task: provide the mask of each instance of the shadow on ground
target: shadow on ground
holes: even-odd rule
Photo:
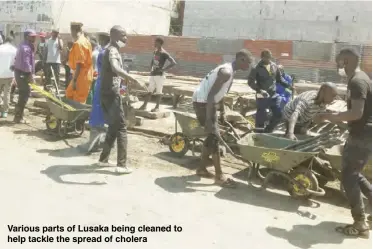
[[[56,135],[46,130],[41,130],[31,126],[28,126],[33,130],[27,129],[17,128],[13,133],[17,135],[26,135],[31,137],[35,137],[39,138],[48,142],[54,142],[62,140]]]
[[[268,191],[253,188],[254,193],[242,193],[242,196],[235,199],[236,191],[234,191],[230,194],[223,193],[225,191],[231,191],[222,189],[223,192],[219,194],[217,192],[217,197],[221,198],[244,203],[261,202],[257,204],[260,206],[266,204],[258,200],[250,200],[252,195],[256,196],[256,194],[263,196],[268,195],[268,198],[278,198],[275,193]],[[187,169],[194,170],[197,168],[199,161],[199,157],[186,155],[181,158],[174,157],[171,152],[161,152],[154,155],[160,159],[180,166]],[[347,207],[347,202],[344,196],[338,190],[326,187],[326,196],[316,198],[317,201],[343,207]],[[169,187],[168,191],[175,193],[180,192],[192,192],[198,190],[193,190],[193,186],[202,186],[198,183],[192,183],[189,181],[199,181],[198,177],[190,176],[184,177],[172,177],[168,180],[176,185],[175,180],[184,181],[184,183],[179,183],[180,188],[171,190]],[[274,188],[275,189],[282,189],[286,188],[287,184],[285,180],[278,176],[274,176],[269,183],[268,189]],[[232,176],[237,179],[247,182],[247,169],[242,170],[237,170]],[[288,198],[287,202],[300,202],[288,196],[284,196],[283,198]],[[162,180],[158,179],[155,184],[163,185]],[[240,183],[246,191],[248,188],[247,184]],[[299,215],[314,217],[310,214],[301,214]],[[254,182],[258,182],[260,180],[254,180]],[[225,198],[226,195],[229,198]],[[282,199],[278,201],[284,201]],[[275,206],[273,209],[277,209]],[[282,210],[280,206],[280,210]]]
[[[325,196],[321,197],[311,197],[314,199],[318,201],[319,202],[326,203],[341,207],[345,207],[348,208],[348,203],[344,195],[337,189],[331,187],[325,186],[324,188],[326,193]],[[273,176],[273,177],[269,182],[269,188],[284,189],[287,185],[287,181],[283,178],[279,176]],[[243,181],[247,181],[247,169],[245,169],[237,172],[232,175],[234,177]],[[254,181],[258,182],[260,180],[256,179]]]
[[[51,166],[44,170],[40,171],[41,174],[44,174],[54,181],[58,183],[64,184],[79,185],[104,185],[108,183],[102,182],[95,181],[86,183],[80,182],[70,181],[66,181],[61,178],[66,175],[73,175],[94,174],[115,175],[119,175],[113,171],[93,164],[94,165],[59,165]]]
[[[167,191],[172,193],[176,193],[205,192],[216,192],[215,195],[217,198],[265,208],[296,213],[301,216],[312,219],[317,217],[309,212],[305,213],[299,210],[299,206],[318,207],[317,203],[309,201],[301,201],[293,199],[289,196],[269,191],[262,190],[251,187],[250,188],[245,184],[238,182],[237,184],[237,188],[233,189],[223,188],[218,192],[211,190],[204,190],[200,187],[210,187],[214,185],[214,179],[208,180],[212,183],[200,183],[201,178],[196,175],[190,175],[186,176],[180,176],[160,177],[155,180],[155,184]]]
[[[193,170],[197,169],[198,164],[200,161],[199,157],[195,156],[186,155],[180,158],[176,157],[170,152],[161,152],[154,155],[154,156],[162,160],[166,161],[170,163],[175,164],[187,169]]]
[[[66,148],[62,149],[58,149],[54,150],[50,149],[40,149],[35,152],[42,153],[42,154],[44,153],[49,155],[49,156],[65,158],[81,156],[87,155],[89,153],[86,153],[81,149],[77,147],[71,147],[73,146]]]
[[[333,222],[322,222],[316,225],[294,225],[290,231],[281,228],[271,227],[267,227],[266,230],[270,235],[286,240],[291,244],[296,247],[303,249],[307,249],[311,248],[315,245],[320,244],[342,244],[345,238],[349,238],[335,232],[335,228],[344,224]]]

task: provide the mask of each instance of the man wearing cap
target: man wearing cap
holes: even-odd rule
[[[101,106],[100,88],[101,86],[101,70],[103,57],[106,50],[110,42],[110,34],[102,32],[98,34],[100,48],[98,56],[96,65],[97,69],[97,78],[96,83],[91,87],[94,87],[93,94],[92,104],[92,108],[89,121],[90,129],[90,135],[88,143],[82,147],[86,148],[88,153],[92,152],[94,150],[98,149],[102,146],[105,139],[105,134],[104,123],[105,125],[104,115]]]
[[[74,41],[74,43],[69,54],[69,60],[68,62],[69,66],[73,72],[73,78],[66,90],[66,96],[67,98],[81,103],[85,103],[87,99],[93,78],[92,55],[92,49],[91,45],[89,41],[84,35],[82,29],[83,24],[73,22],[70,27],[71,31],[71,35]]]
[[[40,42],[38,44],[37,48],[36,53],[39,57],[39,60],[43,61],[44,63],[45,61],[44,55],[45,51],[44,53],[46,46],[46,33],[42,32],[39,33]]]
[[[59,85],[60,77],[61,54],[61,52],[63,48],[63,43],[62,39],[60,39],[59,35],[59,31],[55,29],[53,29],[51,34],[51,38],[49,38],[46,44],[45,54],[46,62],[46,74],[47,72],[46,79],[46,85],[51,85],[52,71],[53,70],[54,75],[57,85]]]
[[[37,34],[34,30],[29,29],[24,32],[24,40],[18,47],[15,61],[14,66],[14,71],[15,77],[19,91],[18,101],[16,105],[15,110],[14,123],[29,123],[23,118],[24,109],[27,103],[30,94],[30,90],[29,83],[34,82],[35,62],[35,56],[34,58],[35,50],[35,45],[34,45]]]

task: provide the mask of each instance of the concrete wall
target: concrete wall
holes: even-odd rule
[[[70,33],[69,27],[71,21],[78,21],[84,23],[84,29],[89,32],[108,31],[114,25],[118,24],[126,28],[129,33],[136,34],[151,34],[168,35],[170,23],[171,0],[162,0],[152,1],[148,0],[126,1],[97,1],[91,0],[57,1],[0,1],[0,31],[15,29],[20,32],[24,31],[27,28],[33,28],[39,31],[49,31],[52,26],[60,29],[61,33]],[[7,28],[10,24],[12,27]]]
[[[162,0],[152,1],[148,0],[128,1],[111,1],[78,0],[74,1],[63,1],[64,3],[61,9],[61,2],[54,3],[54,16],[58,17],[59,13],[61,13],[59,18],[56,22],[56,26],[60,28],[61,32],[66,33],[70,32],[69,27],[71,21],[79,21],[84,23],[84,29],[91,32],[98,31],[108,31],[114,25],[122,25],[129,33],[151,35],[151,34],[168,35],[169,31],[170,22],[171,0]]]
[[[183,34],[184,36],[226,38],[233,39],[288,40],[313,41],[318,41],[334,42],[334,41],[372,43],[372,1],[195,1],[187,0],[185,4]]]
[[[362,69],[368,73],[371,78],[372,67],[372,45],[352,45],[343,43],[327,43],[307,42],[285,41],[263,40],[242,40],[202,38],[182,37],[165,37],[165,48],[176,60],[178,64],[171,73],[182,75],[186,75],[202,77],[217,65],[225,61],[232,61],[236,52],[241,49],[245,48],[252,52],[258,62],[261,51],[266,48],[270,49],[277,62],[284,65],[286,72],[296,74],[298,79],[315,82],[323,82],[330,81],[338,83],[343,81],[336,71],[336,67],[334,59],[336,54],[342,47],[352,46],[357,48],[360,52],[362,56]],[[127,47],[123,50],[130,57],[134,58],[134,66],[133,70],[142,71],[149,71],[150,61],[152,56],[154,36],[130,36]],[[246,78],[249,72],[242,72],[237,74],[237,78]],[[309,51],[316,51],[311,55]]]

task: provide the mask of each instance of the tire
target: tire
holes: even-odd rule
[[[80,136],[84,133],[85,129],[85,122],[81,121],[80,123],[79,121],[74,124],[75,128],[75,133],[79,136]]]
[[[45,121],[47,130],[49,131],[56,132],[60,129],[61,125],[61,120],[58,119],[51,114],[50,114],[46,116],[46,120]]]
[[[174,156],[178,157],[182,157],[188,152],[189,148],[189,139],[183,134],[178,132],[178,133],[173,134],[170,139],[170,143],[169,147],[170,151]]]
[[[319,178],[320,177],[316,177],[318,182],[319,187],[323,188],[328,182],[328,180]]]
[[[301,166],[296,168],[290,172],[290,176],[295,180],[299,181],[302,185],[311,190],[316,191],[319,189],[319,185],[316,177],[308,168]],[[291,196],[295,198],[302,199],[308,199],[312,196],[311,195],[303,190],[299,189],[295,184],[290,183],[288,187],[288,191]]]

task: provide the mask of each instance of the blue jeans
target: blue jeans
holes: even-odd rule
[[[272,115],[269,121],[269,124],[265,127],[264,132],[268,133],[273,132],[274,128],[281,122],[282,116],[282,106],[281,104],[282,100],[281,96],[277,95],[275,95],[275,96],[267,98],[257,98],[256,101],[257,108],[255,124],[256,124],[256,128],[264,128],[265,123],[268,119],[267,114],[267,109],[269,109],[272,113]]]

